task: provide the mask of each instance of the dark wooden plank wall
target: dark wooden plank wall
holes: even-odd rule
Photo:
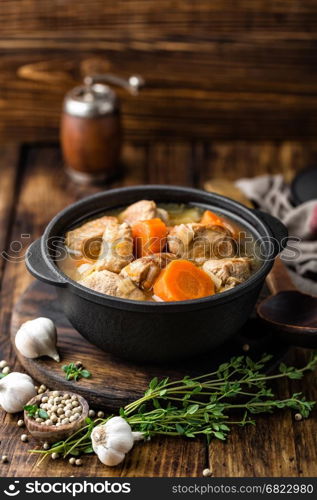
[[[150,0],[92,0],[85,2],[70,0],[1,0],[0,8],[0,140],[55,140],[58,136],[59,115],[63,94],[85,74],[92,71],[111,71],[124,75],[136,72],[144,75],[149,85],[136,99],[122,93],[125,125],[129,138],[144,140],[160,138],[188,140],[243,139],[251,140],[314,139],[317,128],[317,4],[314,0]]]

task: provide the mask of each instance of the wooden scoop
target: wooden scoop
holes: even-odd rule
[[[281,259],[277,257],[271,271],[266,280],[267,285],[273,294],[261,302],[257,307],[257,312],[260,318],[268,323],[277,330],[280,337],[289,344],[305,347],[317,348],[317,297],[302,293],[296,289],[290,277],[286,268]]]
[[[58,426],[54,425],[41,425],[40,423],[36,422],[34,418],[29,417],[27,411],[24,411],[24,422],[30,434],[35,438],[48,443],[56,442],[65,438],[82,427],[86,425],[86,419],[88,416],[89,407],[87,401],[80,395],[76,394],[79,403],[82,407],[82,411],[81,415],[78,419],[71,423]],[[43,396],[52,396],[54,391],[49,391],[36,396],[29,401],[26,405],[39,405]],[[71,396],[75,395],[73,392],[67,392]],[[63,395],[66,391],[58,391]]]

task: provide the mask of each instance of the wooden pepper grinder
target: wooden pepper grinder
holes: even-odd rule
[[[119,100],[115,92],[108,85],[98,82],[105,82],[125,88],[133,95],[137,94],[140,87],[144,85],[143,79],[139,76],[132,76],[127,80],[109,74],[104,75],[95,75],[86,77],[82,86],[76,87],[66,94],[64,101],[63,112],[61,122],[61,143],[67,172],[74,181],[81,183],[95,183],[102,182],[115,175],[119,160],[120,154],[122,135]]]

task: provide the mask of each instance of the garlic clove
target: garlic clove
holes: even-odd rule
[[[17,372],[12,372],[0,380],[0,405],[7,413],[14,413],[22,411],[27,402],[35,396],[36,392],[32,378],[25,374]]]
[[[51,319],[43,317],[40,317],[33,320],[30,320],[22,324],[20,328],[16,333],[15,342],[16,347],[23,356],[30,358],[35,358],[46,355],[59,362],[60,358],[56,347],[57,339],[57,334],[55,326]]]

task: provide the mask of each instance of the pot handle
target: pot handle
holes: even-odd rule
[[[68,281],[65,280],[52,270],[48,268],[43,259],[41,251],[41,239],[37,239],[30,245],[27,251],[25,258],[25,263],[28,270],[32,275],[41,281],[52,285],[61,287],[66,285]]]
[[[265,212],[256,209],[252,209],[256,214],[269,228],[274,238],[275,256],[279,254],[287,245],[288,241],[288,230],[284,224],[277,218]]]

